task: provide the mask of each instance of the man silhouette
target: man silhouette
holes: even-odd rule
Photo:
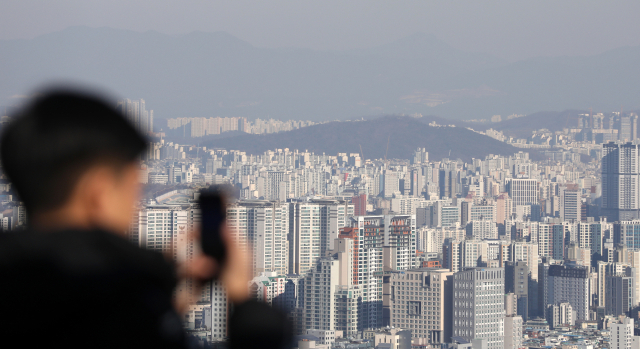
[[[129,227],[140,192],[138,180],[138,159],[145,149],[146,141],[116,110],[95,97],[65,91],[48,93],[30,103],[7,127],[0,142],[0,153],[4,172],[13,184],[27,211],[29,230],[14,234],[3,234],[0,238],[0,332],[5,343],[17,343],[22,346],[37,345],[63,345],[67,347],[104,348],[146,347],[161,348],[181,348],[189,346],[179,314],[186,302],[173,302],[173,291],[179,279],[175,267],[160,254],[138,248],[126,240],[125,233]],[[205,281],[216,273],[226,286],[229,301],[240,303],[248,298],[247,282],[250,276],[244,256],[230,241],[227,229],[223,227],[222,237],[228,247],[227,263],[218,269],[214,259],[198,255],[192,264],[180,268],[182,276]]]

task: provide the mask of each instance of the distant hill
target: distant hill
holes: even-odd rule
[[[503,121],[495,123],[490,123],[479,125],[475,125],[468,124],[475,129],[487,129],[492,128],[496,130],[503,131],[505,135],[520,138],[526,138],[532,135],[532,131],[538,130],[542,128],[546,128],[553,132],[560,131],[565,128],[577,128],[579,115],[588,112],[579,110],[566,110],[561,112],[540,112],[531,114],[526,116]]]
[[[257,135],[248,134],[201,143],[209,147],[217,147],[245,151],[252,154],[260,154],[267,150],[287,148],[310,151],[335,155],[340,152],[359,153],[361,145],[365,159],[375,159],[384,158],[389,143],[387,158],[409,159],[417,147],[424,147],[428,151],[430,160],[440,160],[444,158],[461,159],[468,162],[473,158],[483,158],[489,154],[510,155],[519,151],[517,148],[461,127],[432,127],[413,117],[389,116],[367,121],[333,122],[275,134]],[[539,159],[541,154],[534,152],[531,157]]]
[[[212,140],[216,140],[233,137],[247,134],[241,131],[231,131],[218,134],[207,135],[202,137],[190,137],[190,135],[184,136],[182,135],[184,134],[182,128],[172,130],[164,131],[165,135],[163,138],[167,142],[172,142],[183,145],[196,145],[207,142]]]

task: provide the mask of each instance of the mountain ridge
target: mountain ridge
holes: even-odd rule
[[[510,145],[461,127],[433,127],[412,117],[386,116],[377,119],[362,121],[354,121],[332,122],[279,133],[254,135],[248,134],[198,143],[211,148],[221,148],[244,151],[251,154],[260,154],[268,150],[289,148],[329,154],[346,153],[361,153],[360,146],[365,159],[377,159],[388,158],[409,159],[413,151],[418,148],[427,148],[430,160],[439,160],[449,157],[455,159],[459,158],[468,162],[473,158],[483,158],[488,154],[511,155],[521,150]],[[531,152],[532,158],[542,158],[540,154],[535,151]],[[387,151],[387,141],[390,146]]]
[[[368,49],[340,51],[319,51],[297,48],[258,48],[225,32],[195,32],[177,35],[169,35],[154,31],[140,32],[109,28],[74,27],[30,39],[0,41],[0,76],[4,77],[0,89],[0,104],[7,104],[10,96],[27,93],[46,82],[59,81],[96,85],[129,98],[144,98],[158,120],[175,117],[237,116],[284,119],[335,120],[353,119],[368,115],[409,114],[436,115],[450,119],[485,119],[494,115],[531,114],[540,110],[584,109],[588,107],[604,111],[617,109],[621,105],[637,110],[640,73],[635,67],[640,55],[640,46],[621,48],[593,56],[540,58],[510,63],[486,54],[458,50],[428,34],[415,34],[396,41]]]

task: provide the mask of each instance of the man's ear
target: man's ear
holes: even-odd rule
[[[79,181],[77,188],[77,193],[79,201],[84,207],[92,220],[101,220],[105,210],[109,210],[111,203],[109,192],[114,190],[114,184],[115,176],[112,170],[106,166],[94,166],[86,171]]]

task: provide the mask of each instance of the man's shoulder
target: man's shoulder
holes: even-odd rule
[[[75,336],[71,343],[98,341],[94,347],[144,347],[143,343],[153,344],[157,347],[181,347],[182,334],[178,325],[175,337],[169,338],[162,332],[165,317],[179,324],[180,319],[173,309],[171,299],[175,284],[175,271],[172,266],[161,254],[142,249],[117,235],[101,231],[74,231],[70,230],[48,233],[32,232],[28,231],[15,234],[0,234],[0,276],[8,287],[0,287],[0,314],[12,314],[12,321],[0,328],[0,335],[28,334],[30,330],[29,323],[35,313],[47,324],[45,331],[54,343],[61,341],[61,332],[65,336],[71,332]]]
[[[126,270],[128,274],[139,273],[162,278],[173,277],[173,267],[160,253],[142,249],[118,235],[100,230],[66,230],[55,232],[45,233],[33,231],[26,231],[18,233],[4,234],[0,235],[0,268],[38,268],[57,269],[78,274],[90,274],[111,273]]]

